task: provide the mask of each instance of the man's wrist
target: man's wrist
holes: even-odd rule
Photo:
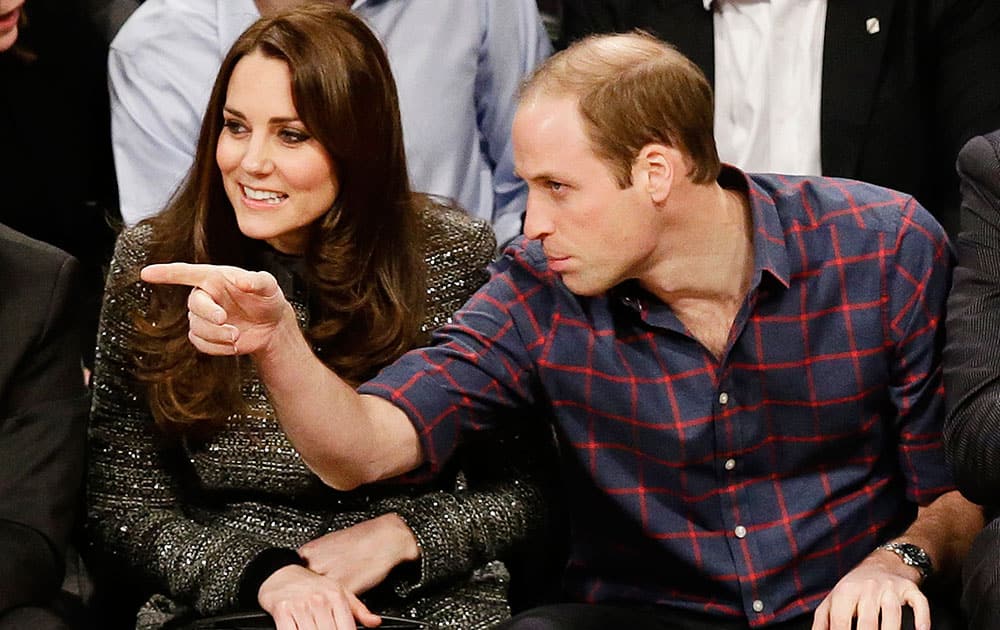
[[[878,546],[876,549],[890,553],[896,556],[902,564],[915,570],[919,575],[921,582],[933,575],[934,569],[932,562],[929,555],[922,547],[914,544],[902,541],[891,541]]]

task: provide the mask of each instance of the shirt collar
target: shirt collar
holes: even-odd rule
[[[754,228],[754,267],[753,286],[758,286],[765,271],[787,288],[790,283],[789,261],[784,232],[773,198],[747,174],[732,165],[724,165],[718,181],[724,188],[737,189],[747,194],[750,203],[752,220]]]
[[[783,229],[772,197],[748,175],[736,167],[729,165],[723,165],[718,181],[724,188],[737,190],[748,195],[754,229],[754,270],[751,284],[754,288],[760,285],[764,272],[766,272],[787,288],[789,284],[789,263]],[[635,280],[629,280],[612,288],[609,293],[610,298],[619,302],[631,310],[641,314],[644,309],[644,291]]]

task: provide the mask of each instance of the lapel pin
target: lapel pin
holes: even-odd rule
[[[871,17],[867,19],[865,24],[867,33],[871,35],[877,34],[880,30],[880,23],[878,17]]]

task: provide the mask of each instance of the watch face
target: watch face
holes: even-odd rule
[[[895,553],[908,565],[916,568],[920,571],[924,578],[928,577],[933,571],[933,566],[927,553],[919,546],[909,543],[888,543],[882,547]]]

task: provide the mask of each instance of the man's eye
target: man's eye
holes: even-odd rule
[[[551,191],[555,192],[559,192],[563,188],[563,184],[560,182],[549,180],[547,184]]]

